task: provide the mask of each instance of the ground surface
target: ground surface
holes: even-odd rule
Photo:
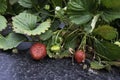
[[[88,71],[83,70],[80,65],[75,63],[73,66],[71,63],[71,59],[59,59],[57,60],[46,58],[40,61],[36,61],[32,60],[29,54],[27,53],[15,54],[3,52],[0,52],[0,80],[120,80],[120,69],[116,69],[116,68],[111,71],[113,72],[101,71],[97,72],[97,74],[92,73]]]

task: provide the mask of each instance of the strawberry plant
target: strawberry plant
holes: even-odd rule
[[[73,58],[79,63],[80,63],[86,60],[84,59],[89,59],[91,64],[91,68],[96,69],[110,68],[110,66],[120,66],[120,61],[119,63],[120,57],[120,30],[119,32],[120,25],[118,21],[120,20],[120,0],[87,0],[0,0],[0,49],[6,50],[10,50],[16,48],[17,48],[24,42],[32,42],[33,44],[31,48],[30,49],[30,54],[35,60],[39,60],[47,55],[51,58],[60,58],[69,57]],[[7,30],[8,26],[7,27],[8,24],[11,29],[11,31],[9,31],[6,35],[2,32],[6,30]]]

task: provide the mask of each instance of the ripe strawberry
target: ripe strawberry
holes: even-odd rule
[[[38,60],[42,59],[43,58],[47,55],[46,48],[46,46],[44,44],[40,43],[36,43],[32,45],[30,49],[30,53],[33,59]]]
[[[84,51],[80,50],[78,50],[76,51],[74,56],[76,61],[79,63],[83,62],[85,59],[85,55]]]

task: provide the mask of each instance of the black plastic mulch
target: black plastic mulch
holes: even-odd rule
[[[24,53],[14,54],[10,53],[0,52],[0,80],[120,80],[120,68],[112,68],[114,69],[110,72],[104,71],[106,70],[92,72],[88,71],[82,69],[81,65],[76,63],[73,66],[70,58],[64,59],[54,59],[46,58],[42,60],[38,61],[34,61],[30,56],[28,53]]]

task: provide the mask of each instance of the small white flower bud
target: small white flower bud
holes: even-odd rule
[[[58,11],[62,8],[58,6],[56,6],[55,10]]]
[[[114,44],[118,45],[120,48],[120,42],[118,41],[117,40]]]
[[[62,9],[66,11],[67,9],[67,7],[65,7]]]

